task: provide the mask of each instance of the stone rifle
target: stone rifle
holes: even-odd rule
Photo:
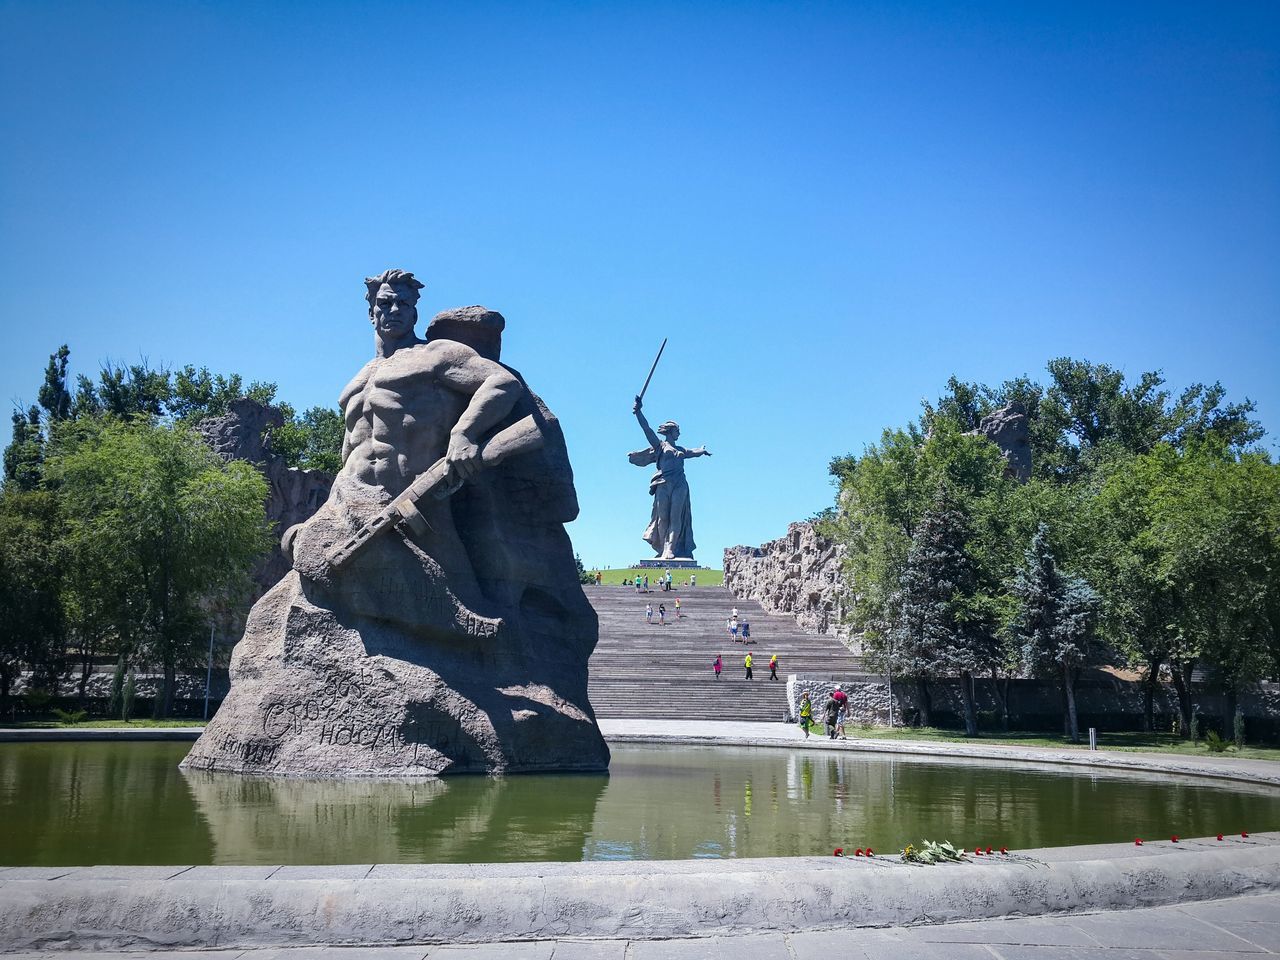
[[[442,457],[414,480],[412,484],[386,507],[360,527],[351,537],[331,550],[326,556],[330,568],[336,571],[342,567],[372,539],[394,527],[405,526],[419,535],[428,534],[429,526],[415,504],[429,494],[444,499],[457,488],[447,485],[447,458]],[[479,459],[484,467],[491,467],[514,455],[533,451],[543,446],[546,438],[533,416],[529,415],[497,433],[480,447]]]

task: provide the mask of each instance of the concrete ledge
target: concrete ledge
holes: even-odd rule
[[[11,868],[0,871],[0,950],[219,947],[489,942],[567,937],[645,939],[922,924],[989,918],[1136,908],[1280,891],[1280,833],[1242,839],[1152,843],[1140,848],[1118,845],[1049,850],[932,867],[903,864],[896,859],[783,858],[766,860],[492,865],[373,865],[279,869],[255,867]]]
[[[203,731],[204,727],[92,728],[67,727],[63,728],[0,729],[0,742],[116,741],[195,741]]]

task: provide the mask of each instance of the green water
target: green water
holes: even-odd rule
[[[190,746],[184,743],[0,743],[0,865],[353,863],[712,858],[828,854],[837,846],[891,851],[922,837],[1021,848],[1066,844],[1280,829],[1280,790],[1201,780],[1063,772],[1043,767],[742,748],[617,746],[610,774],[456,778],[435,783],[277,781],[178,771],[177,765]]]

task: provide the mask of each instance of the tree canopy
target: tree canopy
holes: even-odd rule
[[[1106,656],[1143,672],[1153,686],[1166,673],[1178,689],[1189,734],[1191,674],[1203,667],[1231,699],[1245,684],[1280,671],[1280,469],[1255,445],[1264,435],[1250,400],[1229,404],[1222,384],[1194,384],[1175,394],[1159,372],[1145,372],[1132,382],[1109,365],[1060,358],[1050,361],[1045,386],[1022,376],[992,387],[951,378],[937,401],[925,402],[918,421],[884,431],[878,443],[830,462],[839,490],[835,507],[821,516],[822,530],[845,544],[849,618],[872,664],[916,680],[928,713],[928,681],[945,677],[999,676],[1026,675],[1053,665],[1064,681],[1064,727],[1075,730],[1072,686],[1095,634]],[[978,430],[985,416],[1016,400],[1025,411],[1032,456],[1032,479],[1020,485],[1008,477],[1000,449]],[[966,701],[966,725],[972,733],[971,707]]]

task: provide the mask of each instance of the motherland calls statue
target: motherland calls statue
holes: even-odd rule
[[[420,283],[406,271],[390,270],[365,281],[376,353],[340,395],[345,424],[341,468],[328,500],[312,518],[286,532],[283,546],[294,568],[254,605],[231,661],[231,692],[183,764],[184,768],[310,776],[428,776],[442,773],[606,769],[610,758],[587,697],[587,663],[598,637],[597,619],[578,582],[572,547],[563,527],[579,510],[559,423],[516,371],[499,362],[504,317],[478,306],[441,312],[428,324],[425,341],[415,334]]]
[[[668,420],[653,430],[642,412],[643,393],[634,399],[633,412],[649,443],[649,448],[627,454],[631,463],[638,466],[656,465],[657,471],[650,480],[649,491],[653,499],[651,520],[642,538],[655,550],[655,560],[693,560],[693,553],[696,548],[692,527],[689,490],[684,470],[684,460],[712,454],[703,447],[687,449],[678,445],[680,429],[676,422]]]

